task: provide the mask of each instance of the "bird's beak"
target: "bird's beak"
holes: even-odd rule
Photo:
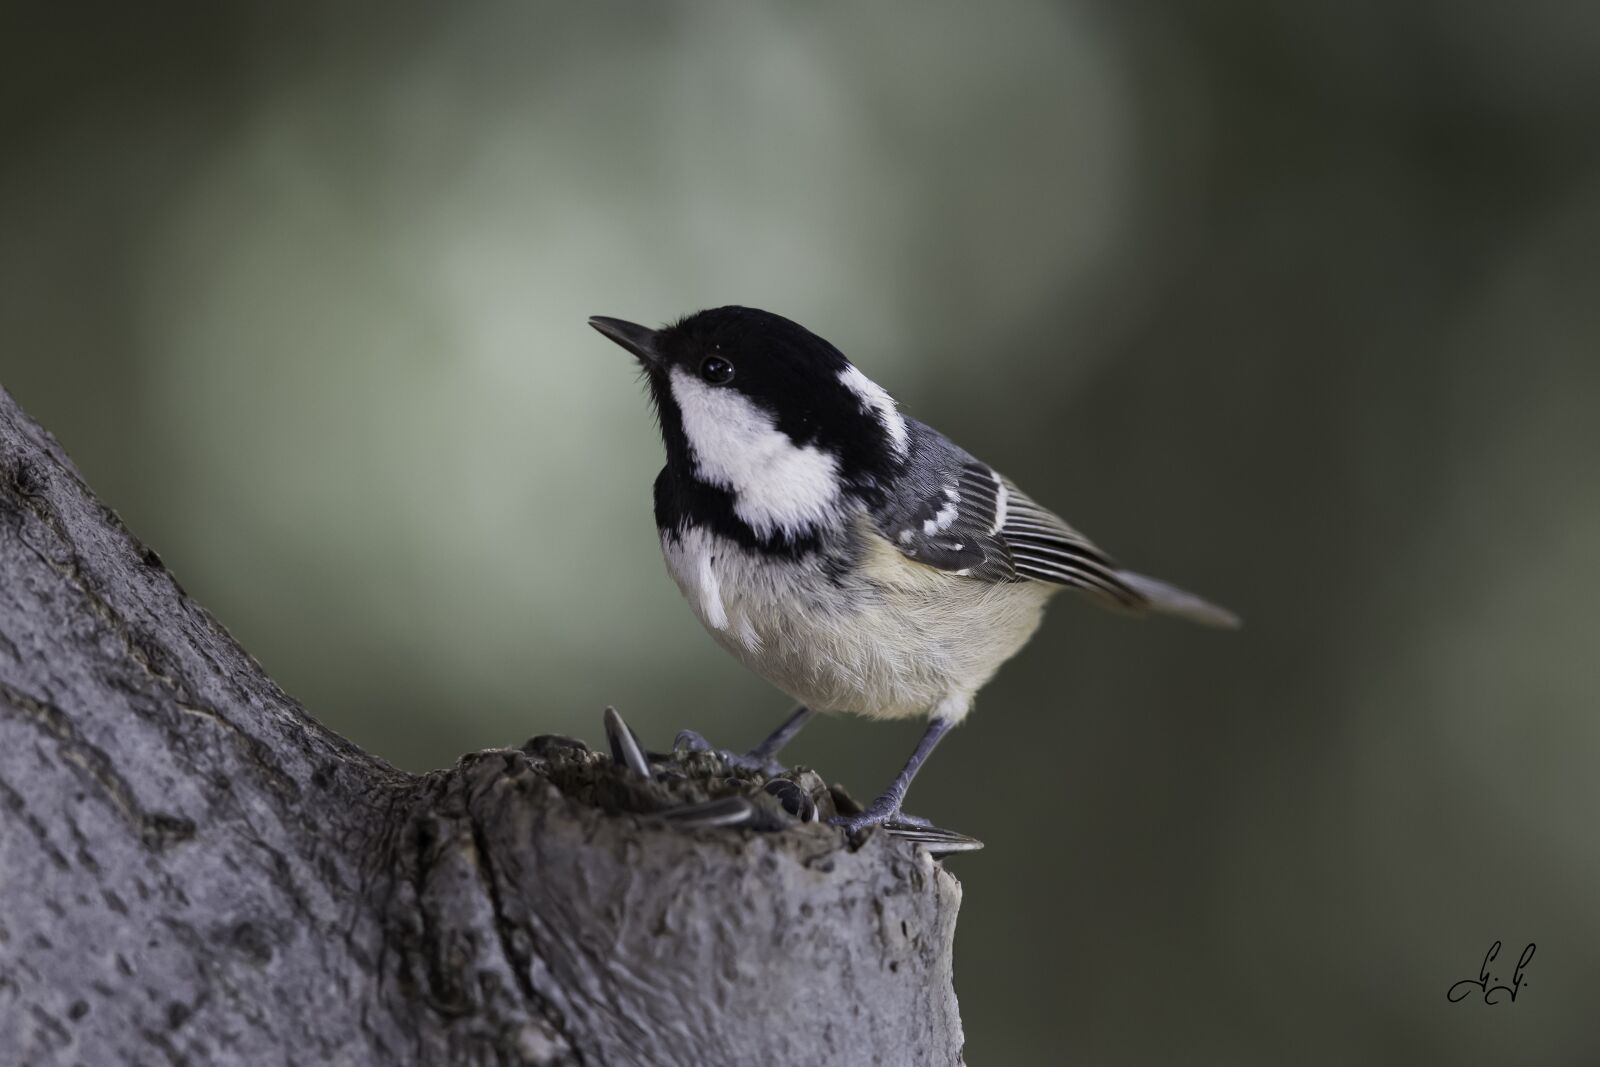
[[[588,321],[591,326],[603,335],[631,353],[648,368],[660,366],[661,358],[655,347],[657,331],[619,319],[602,316],[593,316]]]

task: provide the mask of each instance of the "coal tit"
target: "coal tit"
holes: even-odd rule
[[[666,463],[654,483],[654,512],[668,569],[702,623],[719,643],[752,670],[801,702],[801,707],[750,756],[769,761],[815,711],[845,711],[882,719],[928,715],[928,727],[907,765],[863,814],[836,820],[853,830],[884,822],[904,824],[901,805],[913,776],[943,735],[967,715],[977,692],[1034,634],[1050,596],[1067,588],[1122,610],[1163,613],[1218,627],[1236,627],[1234,615],[1174,586],[1125,570],[1067,523],[1032,500],[1008,479],[933,429],[900,413],[895,400],[831,344],[788,319],[756,309],[733,306],[698,312],[658,331],[607,316],[590,318],[592,327],[633,354],[642,365],[666,450]]]

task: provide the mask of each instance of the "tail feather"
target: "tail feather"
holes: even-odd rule
[[[1148,601],[1148,610],[1181,618],[1210,627],[1236,630],[1241,624],[1239,617],[1227,610],[1211,603],[1198,596],[1161,581],[1129,571],[1120,571],[1117,577]]]

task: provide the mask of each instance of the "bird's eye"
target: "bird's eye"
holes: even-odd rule
[[[713,355],[704,359],[700,366],[700,374],[703,380],[714,385],[724,385],[734,378],[734,367],[729,361],[722,357]]]

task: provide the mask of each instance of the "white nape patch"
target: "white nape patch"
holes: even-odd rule
[[[897,455],[903,459],[908,453],[908,430],[904,419],[898,412],[896,402],[890,394],[852,364],[839,373],[839,380],[860,398],[867,409],[875,411]]]
[[[798,534],[834,518],[840,490],[837,457],[812,445],[799,447],[777,427],[773,417],[734,389],[711,386],[679,368],[672,369],[669,380],[672,395],[682,415],[684,431],[693,453],[697,475],[708,483],[730,490],[735,496],[735,514],[763,538],[779,532]]]

